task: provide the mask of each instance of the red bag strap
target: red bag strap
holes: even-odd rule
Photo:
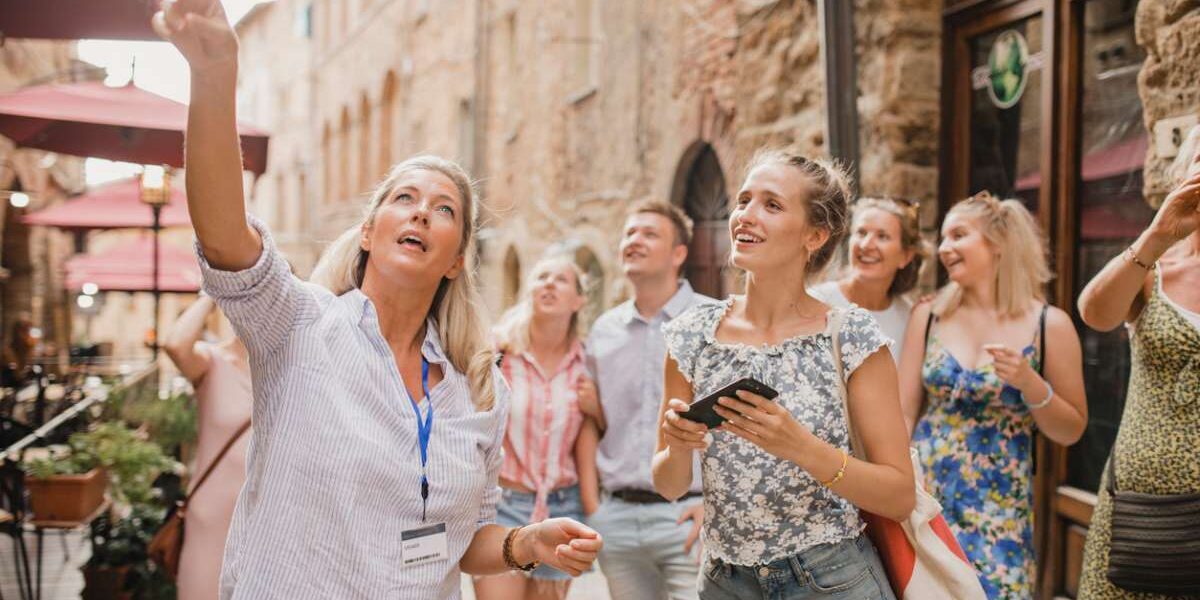
[[[252,422],[248,419],[244,424],[240,426],[224,445],[214,459],[203,472],[183,501],[186,505],[187,500],[202,486],[236,441],[248,430]]]

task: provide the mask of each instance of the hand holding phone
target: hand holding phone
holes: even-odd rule
[[[724,418],[715,412],[714,408],[721,397],[736,397],[736,391],[747,391],[763,397],[769,400],[773,400],[778,396],[778,392],[765,384],[751,377],[745,377],[723,387],[699,400],[692,402],[687,411],[679,413],[679,416],[689,420],[705,424],[709,429],[718,427],[725,422]]]

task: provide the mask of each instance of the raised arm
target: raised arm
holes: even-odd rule
[[[164,340],[163,348],[184,377],[194,385],[198,384],[208,370],[210,363],[210,352],[202,345],[198,344],[205,328],[205,321],[215,307],[215,302],[208,296],[203,294],[180,315]]]
[[[1189,172],[1183,183],[1169,194],[1150,225],[1126,251],[1113,259],[1091,280],[1080,294],[1078,306],[1082,320],[1093,329],[1104,331],[1112,330],[1124,321],[1131,322],[1139,316],[1152,283],[1152,275],[1148,271],[1169,248],[1195,231],[1200,225],[1200,151],[1193,156]]]
[[[263,250],[260,236],[246,223],[240,145],[237,129],[235,103],[238,63],[238,40],[218,0],[165,0],[161,11],[153,17],[153,26],[159,35],[176,46],[190,64],[191,92],[185,146],[188,209],[195,232],[209,264],[221,270],[240,271],[253,265]]]

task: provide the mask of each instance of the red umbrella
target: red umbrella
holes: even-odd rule
[[[150,26],[150,20],[158,4],[158,0],[4,0],[0,5],[0,37],[11,38],[77,39],[91,38],[104,39],[153,40],[159,39]]]
[[[74,256],[66,261],[66,287],[71,290],[80,290],[85,283],[95,283],[101,291],[146,292],[154,291],[152,262],[154,239],[148,235],[98,253]],[[194,293],[200,289],[201,277],[197,259],[194,253],[171,244],[161,244],[160,249],[160,263],[158,292],[171,292]]]
[[[98,81],[30,87],[0,95],[0,133],[20,146],[76,155],[147,164],[165,164],[182,168],[187,106],[133,86],[109,87]],[[239,124],[245,168],[259,175],[266,170],[268,134],[250,126]]]
[[[95,188],[81,195],[61,203],[25,216],[22,220],[28,225],[50,226],[72,230],[131,228],[152,228],[152,210],[140,200],[140,189],[138,180],[134,178],[119,181]],[[182,226],[190,226],[191,222],[187,210],[184,192],[177,186],[171,186],[171,200],[162,210],[160,227]]]

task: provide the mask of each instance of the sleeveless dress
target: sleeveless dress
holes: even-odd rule
[[[189,501],[186,515],[184,543],[181,555],[177,586],[179,600],[216,600],[218,593],[225,543],[237,498],[246,477],[246,451],[252,432],[247,429],[233,445],[204,484]],[[249,367],[231,352],[220,346],[209,344],[211,359],[210,366],[196,389],[199,431],[191,485],[205,470],[232,435],[250,418],[253,399]]]
[[[1132,326],[1131,345],[1131,374],[1126,402],[1113,451],[1120,458],[1115,466],[1120,489],[1151,494],[1186,494],[1200,492],[1200,331],[1183,317],[1163,293],[1156,271],[1154,289],[1142,313]],[[1148,600],[1169,598],[1161,595],[1126,591],[1111,584],[1107,578],[1112,512],[1111,498],[1107,490],[1107,468],[1102,480],[1085,547],[1079,594],[1080,600]]]
[[[943,505],[943,515],[976,570],[989,599],[1025,599],[1033,597],[1036,572],[1033,538],[1033,511],[1032,442],[1035,423],[1018,390],[1003,383],[990,362],[972,370],[962,366],[940,341],[935,330],[929,334],[921,373],[928,407],[914,429],[913,444],[919,453],[926,489]],[[1021,351],[1036,371],[1042,359],[1037,354],[1041,333],[1039,328],[1032,343]]]

